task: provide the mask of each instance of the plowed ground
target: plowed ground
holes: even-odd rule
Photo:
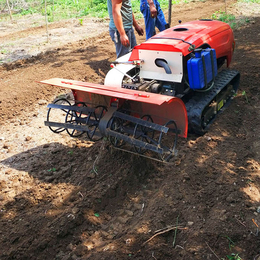
[[[58,95],[66,95],[67,91],[37,83],[41,80],[57,77],[98,83],[102,83],[111,63],[115,58],[114,46],[107,31],[107,22],[88,20],[80,31],[74,21],[56,23],[50,26],[51,40],[50,44],[43,44],[41,40],[45,32],[45,27],[26,28],[20,29],[16,26],[5,30],[0,36],[3,63],[0,69],[0,243],[0,259],[58,259],[62,260],[83,259],[186,259],[257,259],[260,252],[260,241],[257,228],[260,223],[260,102],[259,86],[260,58],[259,44],[260,38],[260,17],[254,14],[259,6],[243,6],[227,1],[227,12],[238,17],[245,16],[249,21],[234,29],[236,48],[231,67],[241,72],[241,80],[238,93],[228,108],[216,120],[205,135],[200,137],[192,135],[178,143],[179,152],[173,164],[168,165],[109,149],[106,143],[92,143],[84,138],[74,139],[63,133],[57,136],[44,126],[47,110],[46,106]],[[173,7],[172,26],[180,20],[184,22],[202,18],[210,18],[213,13],[226,8],[223,1],[200,1]],[[57,33],[63,29],[74,28],[74,33]],[[32,54],[32,41],[40,53]],[[53,42],[54,34],[59,37],[59,41]],[[138,42],[144,41],[144,37],[138,37]],[[241,258],[230,258],[233,254]],[[8,56],[3,49],[10,51]],[[95,32],[88,33],[95,27]]]

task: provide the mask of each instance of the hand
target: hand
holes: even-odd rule
[[[137,25],[136,25],[135,29],[137,32],[139,36],[143,36],[144,32],[141,26]]]
[[[120,34],[120,40],[123,46],[128,47],[130,46],[130,43],[127,35],[126,34],[122,34],[121,36]]]
[[[156,18],[157,16],[157,10],[154,4],[155,3],[153,3],[149,5],[150,7],[150,13],[152,18]]]

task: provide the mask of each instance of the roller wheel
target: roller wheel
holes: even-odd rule
[[[47,122],[53,122],[64,123],[68,110],[66,109],[59,109],[49,108],[47,114]],[[65,98],[61,98],[54,101],[53,104],[62,105],[71,106],[70,102],[66,99]],[[56,133],[60,133],[67,129],[66,128],[49,126],[49,128],[52,132]]]
[[[107,111],[107,108],[104,106],[97,106],[95,109],[94,113],[91,113],[89,121],[94,122],[88,125],[89,131],[87,131],[87,135],[90,140],[94,141],[98,141],[102,139],[104,137],[97,135],[97,133],[100,120],[104,115]]]
[[[122,129],[123,127],[124,120],[121,119],[116,117],[113,117],[111,120],[110,126],[110,130],[112,130],[116,132],[123,133]],[[117,138],[118,137],[109,136],[109,140],[112,145],[116,147],[120,147],[125,144],[124,140]]]
[[[169,128],[168,132],[166,133],[161,133],[159,139],[159,143],[160,147],[164,149],[164,153],[159,156],[161,156],[161,160],[167,162],[169,161],[171,157],[175,155],[177,143],[178,136],[177,131],[177,124],[172,120],[171,120],[164,125],[164,126]]]
[[[151,143],[154,137],[154,130],[144,126],[136,124],[134,131],[134,138],[138,139],[144,142],[145,143]],[[147,149],[141,147],[135,146],[134,147],[136,152],[140,154],[144,154]],[[145,115],[140,118],[144,120],[145,121],[152,122],[153,124],[153,120],[151,116],[149,115]]]
[[[78,112],[71,110],[70,109],[67,113],[65,120],[65,123],[69,123],[75,125],[82,125],[82,121],[86,121],[88,116],[88,115],[81,113],[83,112]],[[67,133],[72,137],[79,137],[84,134],[85,131],[78,131],[80,130],[66,128]],[[83,102],[79,102],[74,105],[74,106],[83,107],[87,107],[87,105]]]

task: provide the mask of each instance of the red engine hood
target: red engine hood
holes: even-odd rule
[[[181,52],[185,56],[191,52],[188,49],[191,43],[196,46],[194,47],[198,47],[205,43],[209,44],[213,48],[217,47],[218,42],[211,38],[216,38],[215,36],[219,34],[232,34],[232,31],[229,25],[223,22],[210,20],[199,20],[195,21],[189,22],[175,26],[159,33],[140,45],[135,46],[133,52],[136,50],[145,50],[168,51]],[[137,55],[133,53],[133,56]]]

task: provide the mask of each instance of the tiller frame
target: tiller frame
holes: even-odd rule
[[[181,99],[170,96],[166,96],[126,89],[121,89],[114,87],[78,81],[55,78],[40,82],[42,83],[71,89],[74,95],[75,101],[73,105],[66,99],[62,98],[47,106],[48,110],[47,119],[44,123],[55,133],[60,133],[66,130],[71,137],[78,137],[85,133],[90,141],[98,141],[104,137],[108,139],[115,148],[153,159],[168,162],[177,152],[176,148],[177,144],[178,136],[187,137],[188,125],[187,112],[184,104]],[[64,115],[64,122],[58,122],[52,121],[52,116],[53,109],[62,111]],[[97,98],[104,98],[105,95],[107,106],[95,106],[92,101]],[[133,106],[135,111],[131,110]]]

